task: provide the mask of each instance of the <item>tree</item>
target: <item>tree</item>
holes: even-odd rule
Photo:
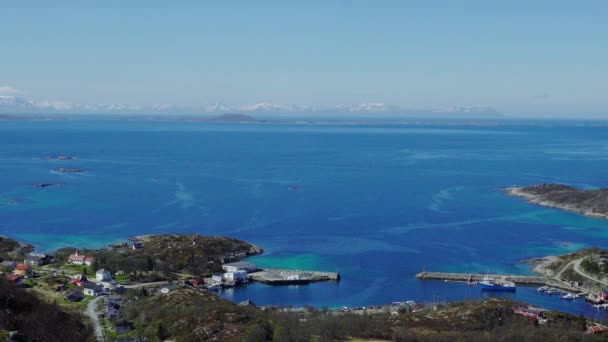
[[[91,268],[95,271],[100,269],[101,268],[100,265],[99,258],[94,258],[93,261]]]
[[[153,259],[149,256],[148,256],[146,261],[146,265],[147,271],[153,271],[154,269],[154,263]]]

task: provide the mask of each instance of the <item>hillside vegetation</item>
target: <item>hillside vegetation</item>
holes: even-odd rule
[[[232,238],[218,237],[210,237],[192,234],[166,234],[162,235],[147,235],[132,239],[144,246],[140,249],[133,249],[130,244],[125,243],[110,246],[110,248],[97,250],[84,250],[80,253],[96,258],[92,269],[106,268],[114,272],[121,270],[129,273],[154,271],[161,276],[176,272],[181,273],[188,273],[196,276],[203,275],[208,275],[221,270],[222,263],[241,259],[248,256],[263,253],[262,249],[246,242]],[[74,252],[74,248],[63,248],[57,252],[58,261],[65,261]]]
[[[20,341],[36,341],[40,342],[53,341],[63,341],[67,342],[74,341],[89,341],[92,337],[92,332],[87,326],[83,324],[81,316],[63,311],[57,305],[43,302],[32,293],[24,289],[15,287],[0,278],[0,331],[18,331]]]
[[[0,260],[18,260],[23,259],[24,255],[34,250],[33,249],[33,246],[27,244],[21,243],[17,241],[4,236],[0,236]]]
[[[167,339],[178,341],[195,341],[206,340],[229,341],[343,341],[352,339],[398,341],[558,341],[601,341],[601,338],[585,334],[586,322],[584,318],[555,312],[546,313],[550,320],[547,325],[540,325],[536,322],[514,314],[512,307],[515,303],[506,299],[488,299],[481,301],[460,302],[428,308],[419,312],[408,312],[373,314],[362,314],[310,309],[298,312],[287,312],[257,309],[250,306],[240,306],[199,289],[183,288],[167,294],[140,298],[129,303],[127,307],[127,318],[135,323],[136,330],[130,333],[132,337],[145,337],[151,341],[160,341]]]

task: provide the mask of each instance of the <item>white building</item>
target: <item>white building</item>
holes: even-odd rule
[[[98,285],[87,283],[84,287],[84,294],[88,296],[99,296],[105,293],[102,286]]]
[[[251,262],[240,261],[240,262],[229,263],[227,264],[222,265],[222,268],[227,272],[235,272],[239,271],[252,272],[257,270],[257,267],[255,263]]]
[[[232,281],[236,283],[241,282],[247,282],[248,280],[248,275],[246,271],[237,271],[233,272],[228,272],[224,274],[224,278],[228,281]]]
[[[103,286],[104,289],[109,290],[115,290],[117,287],[117,282],[114,280],[110,280],[108,281],[102,281],[98,283],[102,286]]]
[[[222,273],[216,273],[212,275],[212,280],[218,282],[222,282],[224,278],[224,274]]]
[[[102,268],[97,271],[96,272],[96,280],[101,281],[108,281],[112,279],[110,271],[107,270]]]

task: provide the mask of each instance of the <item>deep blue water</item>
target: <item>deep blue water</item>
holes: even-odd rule
[[[241,238],[264,247],[267,253],[253,259],[263,266],[340,271],[343,281],[292,287],[273,287],[255,284],[225,292],[226,297],[236,301],[251,299],[258,304],[336,306],[363,306],[403,300],[432,301],[483,297],[479,288],[460,284],[418,281],[413,276],[421,270],[446,271],[530,273],[530,267],[520,262],[523,258],[570,252],[589,245],[606,246],[608,242],[608,222],[528,204],[517,198],[506,196],[499,190],[505,186],[557,182],[588,188],[607,186],[608,134],[606,127],[564,122],[507,122],[499,126],[410,125],[394,126],[239,124],[216,124],[78,119],[66,122],[0,122],[0,233],[36,244],[40,250],[50,251],[61,246],[96,247],[142,233],[192,232]],[[581,301],[569,302],[537,294],[534,288],[519,288],[512,297],[550,308],[602,318],[606,315]],[[78,157],[72,161],[45,160],[41,157],[63,153]],[[84,168],[85,174],[63,174],[51,170],[58,167]],[[62,187],[38,189],[36,183],[67,183]]]

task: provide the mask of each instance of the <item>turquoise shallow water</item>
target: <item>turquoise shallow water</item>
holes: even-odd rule
[[[386,126],[266,124],[254,125],[76,119],[66,122],[0,122],[0,233],[34,243],[41,250],[51,251],[61,246],[98,247],[137,234],[183,232],[231,236],[247,240],[266,248],[266,254],[251,259],[263,266],[338,271],[343,275],[342,282],[276,288],[258,284],[226,291],[223,295],[236,301],[250,299],[259,304],[335,306],[370,305],[410,299],[421,301],[478,298],[484,295],[477,288],[455,284],[417,281],[414,276],[420,270],[530,273],[530,267],[520,262],[523,258],[570,252],[591,245],[606,246],[608,242],[608,222],[527,204],[517,198],[505,196],[500,189],[515,184],[525,185],[546,182],[560,182],[587,188],[607,186],[605,170],[608,163],[608,136],[604,127],[568,122],[506,122],[499,126],[434,125]],[[601,317],[605,315],[581,302],[567,302],[537,294],[534,289],[520,288],[516,294],[503,294],[555,309]],[[46,160],[41,157],[63,153],[78,157],[73,161]],[[73,167],[88,170],[81,174],[63,174],[51,170],[60,167]],[[65,183],[64,187],[36,188],[37,183]]]

